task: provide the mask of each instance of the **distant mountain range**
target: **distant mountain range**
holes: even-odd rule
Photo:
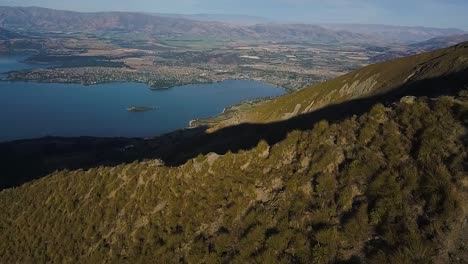
[[[407,56],[413,55],[421,52],[432,51],[438,49],[444,48],[468,41],[468,34],[453,35],[434,38],[424,41],[402,46],[397,48],[393,50],[392,49],[388,50],[384,53],[377,55],[373,57],[368,60],[372,63],[380,62]]]
[[[164,17],[160,17],[138,13],[114,12],[83,13],[68,11],[57,10],[35,7],[0,7],[0,26],[8,29],[40,31],[44,32],[51,31],[93,31],[122,30],[132,32],[142,32],[156,34],[170,34],[174,35],[181,34],[214,34],[223,34],[229,31],[234,32],[239,28],[223,24],[203,22],[178,18]],[[237,36],[243,33],[238,32]]]
[[[428,51],[446,47],[454,45],[463,42],[468,41],[468,34],[461,34],[457,35],[445,36],[441,37],[433,38],[429,40],[409,45],[413,48],[420,50]]]
[[[262,17],[245,15],[223,14],[179,14],[157,13],[147,13],[149,14],[162,17],[168,17],[181,18],[199,21],[214,22],[220,22],[248,26],[258,24],[271,23],[272,21],[266,18]]]
[[[332,42],[336,41],[343,42],[361,42],[367,40],[375,41],[377,40],[359,33],[353,33],[348,31],[334,30],[330,30],[320,26],[304,24],[275,24],[272,23],[268,24],[256,24],[248,28],[264,38],[270,39],[285,40],[293,39],[298,41],[319,40],[326,42]]]
[[[150,14],[123,12],[107,12],[85,13],[57,10],[35,7],[0,7],[0,26],[8,30],[19,31],[29,31],[50,32],[54,31],[71,32],[92,32],[116,30],[130,32],[140,32],[158,37],[168,36],[172,37],[183,36],[213,37],[233,39],[257,39],[273,41],[301,41],[324,42],[376,42],[381,40],[413,42],[422,41],[435,37],[465,33],[461,30],[455,29],[443,29],[416,27],[401,27],[374,25],[327,25],[323,26],[302,24],[282,24],[268,23],[264,19],[256,17],[230,15],[209,15],[205,14],[193,15],[159,14]]]
[[[355,33],[370,35],[386,41],[418,42],[438,37],[465,33],[465,31],[454,28],[441,28],[421,27],[399,26],[386,25],[368,24],[324,24],[323,27],[333,30],[343,30]]]
[[[295,25],[281,26],[270,24],[247,26],[216,22],[199,21],[182,18],[144,14],[138,13],[116,12],[81,13],[77,12],[56,10],[34,7],[0,7],[0,27],[15,30],[27,30],[45,32],[57,31],[68,32],[84,32],[117,30],[131,32],[140,32],[157,36],[169,36],[173,37],[182,36],[207,36],[220,38],[281,40],[298,41],[356,41],[364,38],[360,34],[352,33],[345,34],[333,30],[329,30],[316,26]]]

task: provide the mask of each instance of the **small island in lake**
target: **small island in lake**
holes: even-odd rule
[[[127,111],[132,112],[142,112],[154,110],[159,109],[156,107],[140,106],[133,106],[128,108],[127,107]]]

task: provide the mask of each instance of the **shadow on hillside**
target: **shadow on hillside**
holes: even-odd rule
[[[69,169],[86,169],[101,166],[109,166],[147,159],[161,159],[169,166],[177,166],[198,155],[213,152],[221,154],[254,148],[262,139],[272,145],[286,138],[287,134],[294,130],[306,130],[312,128],[317,121],[324,120],[335,122],[351,116],[364,113],[377,103],[391,104],[405,95],[425,96],[454,95],[462,88],[468,86],[468,70],[456,74],[410,83],[394,89],[388,92],[325,107],[321,109],[286,120],[265,124],[242,124],[221,129],[213,133],[205,133],[205,127],[178,131],[148,140],[133,138],[47,138],[17,141],[0,144],[0,189],[15,187],[32,180],[40,178],[56,170]]]

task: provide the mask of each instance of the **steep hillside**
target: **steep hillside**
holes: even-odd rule
[[[309,113],[330,105],[342,103],[346,101],[381,95],[387,93],[395,93],[394,96],[400,96],[404,94],[425,94],[447,92],[447,85],[454,84],[453,88],[468,81],[468,41],[458,45],[448,48],[368,66],[337,78],[291,94],[272,100],[222,123],[214,129],[244,122],[261,123],[283,120],[302,114]],[[445,77],[433,82],[429,80],[439,77]],[[439,86],[437,82],[442,82],[443,86]],[[386,99],[392,99],[387,94]]]
[[[159,146],[151,158],[115,166],[98,166],[83,170],[60,170],[22,186],[0,192],[0,263],[74,262],[87,263],[357,263],[466,263],[468,182],[467,171],[468,82],[466,73],[468,44],[367,67],[339,78],[275,100],[249,112],[246,117],[266,123],[257,125],[246,124],[217,130],[210,134],[194,135],[181,139],[182,132],[166,137],[167,146],[162,148],[157,140],[144,143]],[[181,156],[199,153],[172,167],[164,165],[170,155]],[[230,151],[204,152],[221,146]],[[167,155],[162,160],[154,158],[158,152]],[[418,96],[400,98],[408,92]],[[48,152],[53,152],[53,146],[48,144]]]

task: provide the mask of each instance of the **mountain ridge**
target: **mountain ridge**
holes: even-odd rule
[[[411,43],[424,41],[432,38],[465,33],[467,31],[455,28],[439,28],[419,26],[401,26],[378,24],[322,24],[326,28],[340,30],[344,30],[356,33],[375,35],[384,40],[390,41],[395,40],[399,40],[406,43]]]
[[[263,39],[271,41],[295,41],[358,42],[362,43],[388,41],[410,41],[414,42],[426,40],[430,38],[462,33],[462,30],[454,29],[445,29],[418,27],[401,27],[381,25],[367,25],[371,30],[365,30],[366,25],[355,26],[351,25],[319,25],[297,24],[257,23],[228,23],[220,19],[203,19],[193,20],[188,16],[165,15],[161,16],[143,13],[123,12],[81,12],[58,10],[36,7],[14,7],[2,6],[0,10],[0,27],[15,30],[20,28],[37,31],[75,31],[124,30],[131,32],[141,32],[163,36],[216,36],[220,38],[238,38]]]
[[[428,50],[428,51],[450,46],[455,45],[459,43],[468,41],[468,33],[466,34],[461,34],[446,36],[433,38],[426,41],[416,43],[409,45],[412,47],[416,49],[421,49]]]
[[[221,22],[225,23],[242,25],[247,26],[257,24],[270,22],[270,20],[266,18],[262,17],[246,15],[234,14],[214,14],[210,13],[188,14],[182,14],[160,13],[148,13],[158,16],[164,16],[185,18],[193,20],[201,21],[216,22]]]
[[[296,29],[292,28],[292,32],[282,36],[275,35],[265,36],[260,32],[256,31],[254,27],[234,25],[226,23],[199,21],[191,20],[183,18],[165,17],[160,17],[153,15],[139,13],[125,12],[101,12],[83,13],[71,11],[54,10],[50,9],[33,7],[26,8],[22,7],[0,7],[0,26],[9,29],[25,29],[37,31],[90,31],[123,30],[131,32],[143,32],[149,34],[154,34],[159,37],[170,36],[174,37],[181,36],[209,36],[219,38],[249,38],[253,39],[264,38],[268,40],[280,39],[285,40],[310,40],[321,41],[317,37],[314,31],[308,30],[305,35],[302,28]],[[323,28],[311,27],[317,30],[325,37],[323,41],[354,41],[363,39],[361,35],[352,33],[348,33],[344,38],[338,33],[332,30],[327,30]],[[300,38],[296,38],[296,31],[302,34]]]

